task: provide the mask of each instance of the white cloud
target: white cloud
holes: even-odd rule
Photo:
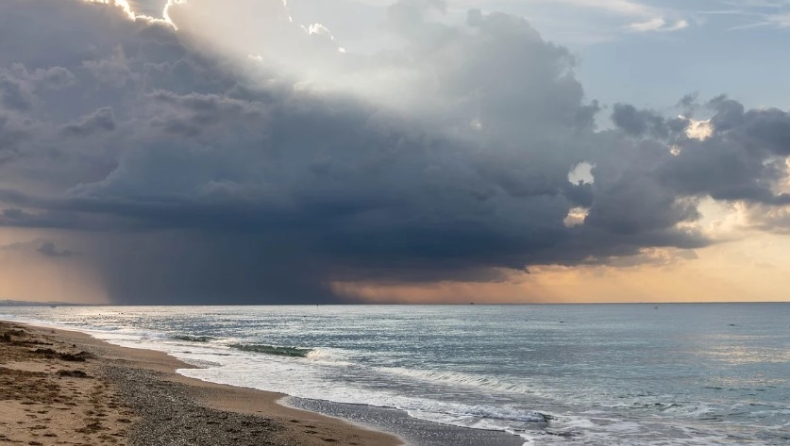
[[[543,3],[553,5],[567,5],[600,13],[605,15],[616,16],[632,21],[624,26],[627,31],[634,32],[661,31],[665,32],[678,31],[690,26],[689,21],[683,17],[679,11],[651,6],[640,2],[628,0],[532,0],[528,3],[539,4]],[[484,7],[484,1],[474,3],[480,3],[480,7]]]
[[[585,219],[589,213],[589,208],[577,207],[569,210],[568,214],[563,221],[564,227],[571,228],[583,225]]]
[[[699,120],[689,119],[689,125],[686,131],[686,135],[691,138],[703,141],[710,137],[712,135],[714,130],[710,120]]]
[[[552,3],[563,3],[587,8],[604,10],[610,12],[628,16],[652,16],[658,13],[655,8],[636,2],[625,0],[553,0]]]
[[[785,28],[790,27],[790,12],[781,12],[779,13],[763,15],[761,19],[757,21],[747,25],[746,25],[741,28],[758,27],[764,27]]]
[[[137,14],[132,7],[128,0],[81,0],[88,3],[98,3],[117,7],[122,10],[125,15],[131,20],[143,20],[151,22],[158,22],[167,24],[175,28],[176,27],[169,15],[169,9],[175,4],[181,4],[186,3],[187,0],[168,0],[162,11],[162,17],[152,17],[147,15]]]
[[[519,0],[529,4],[539,4],[543,3],[554,4],[563,4],[575,6],[583,8],[600,10],[621,15],[634,16],[648,16],[656,14],[656,9],[645,4],[629,0]],[[446,0],[445,2],[449,7],[460,8],[485,8],[491,3],[490,0]],[[359,3],[383,7],[391,5],[393,0],[355,0]],[[500,2],[497,6],[501,6]]]
[[[767,27],[772,28],[786,28],[790,27],[790,2],[783,0],[741,0],[739,1],[718,1],[720,8],[713,7],[709,9],[701,11],[695,11],[695,14],[704,15],[710,17],[725,17],[734,18],[738,23],[728,28],[731,30],[747,30],[755,28]]]
[[[633,23],[627,26],[627,29],[633,32],[649,32],[653,31],[662,32],[668,32],[681,30],[687,28],[690,24],[685,20],[678,20],[674,22],[667,22],[667,20],[662,17],[655,17],[655,18],[642,22]]]

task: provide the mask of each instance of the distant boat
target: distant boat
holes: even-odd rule
[[[658,308],[658,306],[654,306],[654,310],[657,310]]]

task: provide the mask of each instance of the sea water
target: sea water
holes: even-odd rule
[[[790,304],[712,304],[632,305],[432,306],[127,307],[49,307],[0,308],[0,318],[80,330],[117,345],[162,350],[200,368],[181,370],[181,374],[209,381],[280,392],[306,399],[397,408],[418,419],[482,430],[502,430],[518,435],[529,445],[790,445]]]

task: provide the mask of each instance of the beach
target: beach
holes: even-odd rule
[[[790,441],[788,367],[787,304],[714,305],[508,306],[438,306],[84,307],[4,307],[0,318],[23,328],[0,327],[1,400],[0,432],[17,443],[1,439],[0,444],[169,444],[310,445],[317,444],[443,446],[595,446],[621,444],[704,446],[710,444],[775,446]]]
[[[0,444],[41,445],[301,445],[309,446],[328,444],[394,446],[403,443],[399,438],[353,425],[339,419],[278,405],[282,394],[208,383],[178,375],[175,370],[192,367],[162,352],[118,347],[95,339],[85,334],[0,321]]]

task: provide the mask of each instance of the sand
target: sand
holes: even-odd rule
[[[0,444],[41,445],[269,445],[273,446],[304,445],[396,446],[404,443],[397,437],[350,424],[342,420],[283,406],[277,402],[286,395],[208,383],[178,375],[175,370],[191,366],[161,352],[117,347],[92,338],[86,334],[0,322]]]

